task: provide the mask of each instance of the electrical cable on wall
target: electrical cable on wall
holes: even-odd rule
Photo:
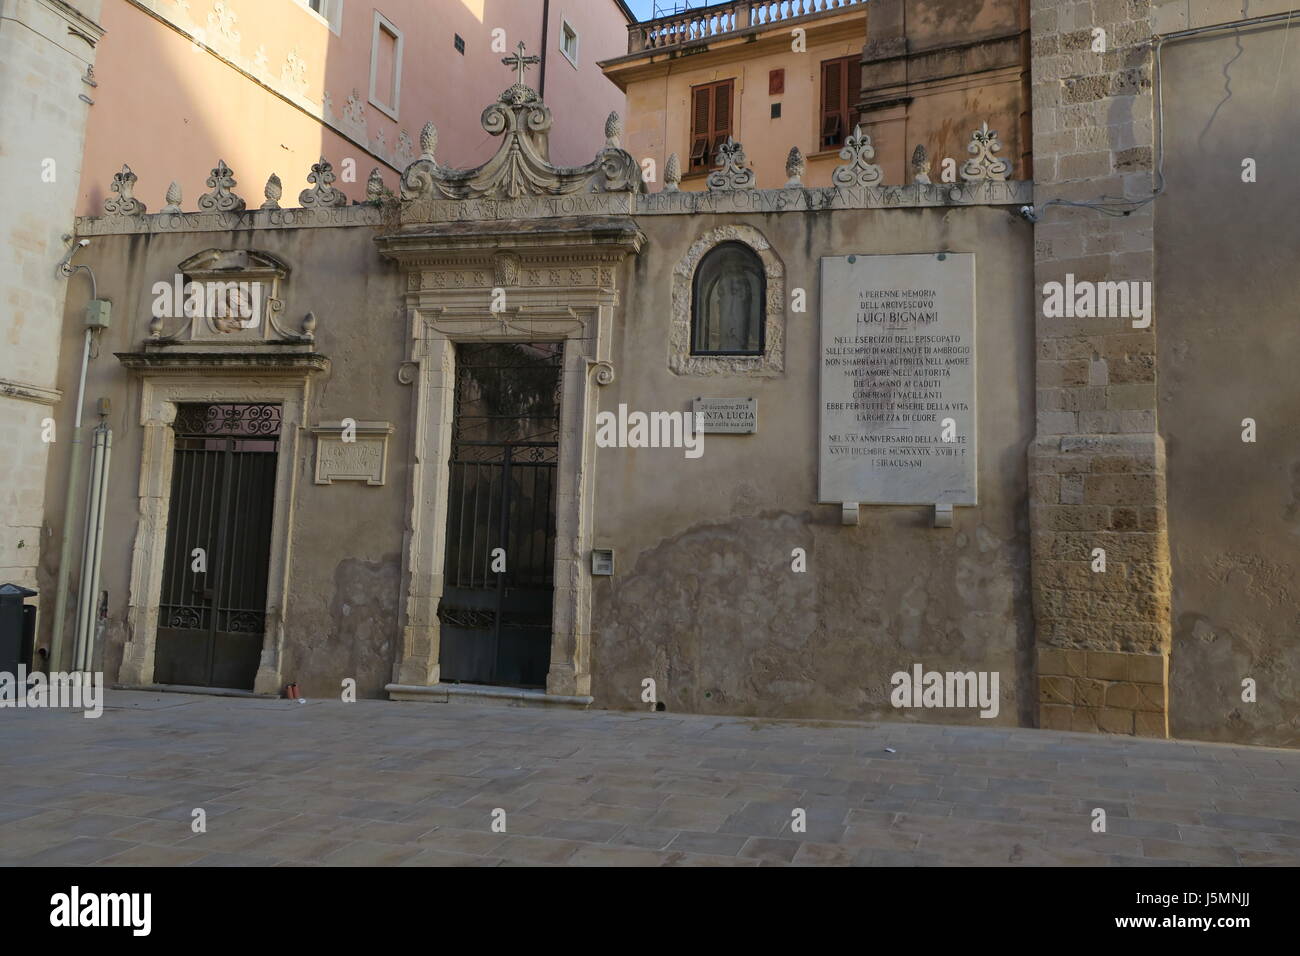
[[[1181,39],[1205,33],[1263,25],[1285,19],[1288,32],[1292,16],[1299,11],[1293,9],[1283,13],[1191,29],[1153,37],[1148,43],[1153,47],[1155,68],[1153,82],[1156,105],[1156,160],[1154,172],[1155,184],[1151,195],[1137,199],[1127,199],[1120,197],[1103,196],[1096,200],[1078,201],[1055,199],[1044,202],[1039,210],[1052,206],[1062,206],[1090,209],[1105,215],[1117,218],[1128,216],[1156,200],[1165,191],[1164,164],[1164,113],[1161,57],[1163,44],[1170,40]],[[1040,212],[1031,206],[1021,207],[1020,214],[1033,223],[1040,220]]]

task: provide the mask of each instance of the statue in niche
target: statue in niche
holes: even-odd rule
[[[694,297],[694,331],[692,349],[693,354],[761,354],[765,273],[760,259],[746,244],[728,241],[716,247],[703,257],[696,271]]]

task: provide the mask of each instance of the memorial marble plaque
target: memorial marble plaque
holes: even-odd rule
[[[756,400],[751,398],[696,398],[693,403],[693,410],[698,429],[706,433],[720,433],[749,434],[757,432],[757,413]]]
[[[384,485],[386,481],[386,456],[389,438],[393,431],[393,424],[386,422],[345,420],[341,422],[325,422],[311,429],[317,439],[316,465],[314,479],[315,483],[328,485],[336,481],[363,481],[369,485]]]
[[[975,255],[947,254],[825,257],[821,259],[821,327],[819,500],[824,503],[976,505]]]

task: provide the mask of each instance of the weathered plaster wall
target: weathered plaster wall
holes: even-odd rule
[[[911,153],[917,145],[924,145],[933,163],[931,178],[938,182],[945,157],[964,162],[970,130],[986,120],[999,134],[1004,147],[999,155],[1012,165],[1012,179],[1030,179],[1022,154],[1028,150],[1028,128],[1020,119],[1028,114],[1028,90],[1022,83],[1022,72],[1029,67],[1018,33],[1029,25],[1024,0],[875,0],[866,7],[867,35],[863,53],[862,87],[858,101],[862,109],[861,120],[877,145],[877,160],[887,173],[887,181],[910,181]]]
[[[1171,731],[1175,736],[1300,746],[1300,422],[1295,357],[1300,354],[1295,265],[1300,226],[1294,213],[1300,194],[1294,171],[1294,146],[1300,139],[1300,120],[1292,106],[1300,95],[1300,60],[1285,51],[1286,25],[1170,42],[1163,51],[1167,193],[1158,201],[1156,222],[1157,294],[1164,319],[1158,339],[1160,424],[1167,446],[1174,627],[1171,661]],[[1242,702],[1242,682],[1247,677],[1258,683],[1258,702]],[[1242,161],[1249,157],[1257,163],[1257,182],[1242,183]],[[1242,419],[1257,422],[1258,441],[1242,442]]]
[[[616,576],[595,579],[593,599],[593,690],[598,706],[640,708],[641,680],[651,676],[668,711],[840,718],[872,717],[982,723],[972,710],[894,710],[889,704],[889,675],[921,662],[928,670],[999,670],[1001,710],[993,724],[1027,724],[1032,714],[1025,449],[1033,431],[1033,346],[1030,229],[1005,208],[846,211],[815,215],[641,217],[649,243],[620,281],[625,303],[616,321],[613,357],[618,379],[600,392],[601,409],[688,410],[695,396],[755,397],[760,423],[755,435],[706,435],[702,458],[686,461],[680,449],[598,449],[594,546],[616,549]],[[819,339],[818,260],[823,255],[938,252],[976,252],[981,505],[958,510],[954,529],[933,529],[930,508],[864,507],[859,527],[841,526],[839,506],[816,504]],[[807,290],[807,312],[785,314],[785,372],[775,377],[673,375],[666,356],[673,268],[696,239],[713,228],[743,222],[762,232],[784,264],[786,288]],[[791,571],[793,548],[807,550],[808,572]]]
[[[372,487],[356,481],[314,485],[315,437],[306,432],[300,437],[290,565],[282,675],[309,696],[337,695],[344,677],[356,678],[359,696],[379,696],[390,677],[398,625],[401,560],[407,503],[410,390],[396,380],[407,330],[401,285],[394,266],[374,251],[374,227],[347,227],[95,237],[81,256],[99,276],[99,295],[113,300],[114,326],[101,337],[87,384],[88,424],[94,426],[93,404],[101,397],[111,398],[114,442],[101,586],[110,593],[103,668],[108,680],[116,679],[126,638],[126,614],[141,470],[140,383],[122,368],[113,353],[137,351],[148,334],[153,282],[170,281],[179,262],[207,248],[264,250],[286,261],[293,269],[284,288],[286,320],[295,329],[309,310],[317,316],[317,350],[331,359],[331,371],[314,376],[305,417],[307,425],[344,419],[393,422],[386,485]],[[88,293],[79,285],[68,296],[60,383],[75,387],[81,315]],[[48,541],[57,540],[69,445],[61,441],[53,446],[47,492]],[[42,554],[42,595],[53,593],[58,547],[46,547]],[[42,641],[47,641],[54,606],[47,596],[41,607]],[[81,519],[74,526],[75,541],[80,542]]]

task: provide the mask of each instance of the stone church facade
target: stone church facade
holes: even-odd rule
[[[1023,213],[1054,194],[1070,157],[1035,132],[1037,184],[1009,179],[996,129],[974,122],[960,182],[885,182],[868,135],[851,138],[827,187],[805,187],[795,165],[784,188],[756,189],[740,143],[728,143],[705,191],[647,190],[611,116],[604,146],[585,167],[556,167],[546,149],[551,112],[520,77],[482,116],[501,147],[482,167],[455,170],[438,162],[437,130],[427,126],[397,196],[346,205],[324,160],[311,169],[297,207],[249,209],[224,162],[215,166],[199,210],[145,214],[130,205],[131,179],[117,181],[112,213],[78,221],[115,320],[98,338],[87,393],[114,434],[101,574],[102,668],[124,686],[213,685],[274,694],[293,682],[306,696],[334,696],[352,680],[358,694],[405,700],[495,698],[505,702],[828,719],[907,719],[1169,736],[1171,621],[1164,445],[1155,429],[1153,331],[1126,318],[1088,328],[1044,316],[1039,289],[1070,275],[1141,279],[1141,226],[1113,226],[1116,271],[1072,259],[1067,241]],[[828,396],[859,374],[859,397],[871,398],[870,371],[934,366],[968,390],[907,393],[941,410],[872,430],[874,463],[899,464],[878,436],[892,430],[937,458],[955,441],[962,465],[880,485],[828,483],[834,450],[858,440],[828,433],[826,421],[869,421],[871,404],[833,420]],[[920,702],[922,674],[996,676],[993,707]],[[871,322],[871,296],[897,273],[914,303],[883,312],[887,340],[835,335],[846,315]],[[1293,722],[1276,702],[1271,720],[1237,736],[1294,746]],[[689,412],[710,414],[698,456],[671,424]],[[64,346],[80,338],[85,302],[69,297]],[[1035,103],[1059,89],[1046,56],[1036,72]],[[916,671],[917,702],[900,708],[895,677]],[[916,338],[911,323],[936,323],[942,338]],[[633,438],[641,412],[657,440]],[[1044,37],[1071,29],[1038,18]],[[861,372],[831,372],[845,354]],[[211,316],[214,283],[227,316]]]

